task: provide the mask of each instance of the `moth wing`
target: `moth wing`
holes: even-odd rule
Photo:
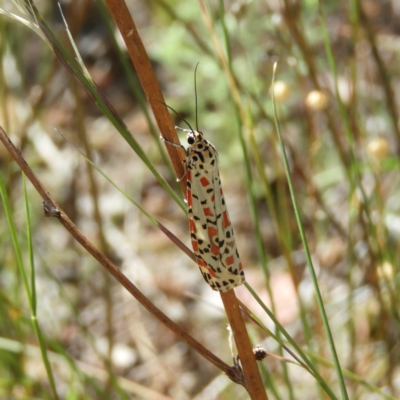
[[[214,192],[215,200],[215,215],[217,215],[217,222],[218,240],[220,260],[221,269],[223,273],[224,280],[228,280],[230,282],[231,288],[241,285],[245,279],[234,235],[233,229],[225,201],[221,184],[219,173],[217,168],[215,179],[215,194]]]
[[[204,183],[210,179],[209,175],[204,172],[201,174],[196,170],[188,170],[188,177],[191,183],[191,188],[187,193],[189,209],[189,220],[192,244],[199,268],[205,280],[214,290],[218,290],[219,280],[218,271],[216,267],[219,265],[219,250],[216,251],[212,243],[212,238],[217,229],[216,221],[214,217],[210,214],[214,212],[210,200],[211,196],[207,196],[204,192],[204,188],[201,182]],[[215,254],[212,253],[212,248],[214,251]]]
[[[190,228],[192,236],[192,243],[200,269],[205,280],[214,290],[227,291],[243,283],[244,277],[236,247],[232,230],[222,192],[218,170],[218,164],[216,161],[214,167],[206,171],[196,169],[191,171],[191,189],[189,205]]]

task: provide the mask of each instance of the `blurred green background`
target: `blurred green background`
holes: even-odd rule
[[[274,121],[272,91],[302,220],[350,399],[395,399],[400,397],[399,161],[400,7],[396,0],[335,2],[254,0],[208,1],[205,14],[199,1],[127,1],[167,102],[181,115],[171,115],[177,125],[187,129],[182,117],[195,127],[194,71],[197,63],[198,126],[218,150],[222,183],[247,281],[301,348],[338,398],[340,393],[292,205]],[[21,172],[0,143],[0,171],[11,217],[14,224],[24,269],[28,275],[34,264],[35,282],[27,296],[3,205],[0,210],[0,399],[247,399],[247,394],[154,319],[77,244],[54,218],[44,218],[41,198],[27,181],[30,218],[26,217],[24,190]],[[23,2],[4,0],[0,10],[0,123],[44,185],[73,221],[160,309],[228,364],[232,363],[227,322],[219,295],[206,285],[196,265],[162,234],[137,208],[89,165],[79,151],[85,153],[116,184],[190,247],[187,217],[118,133],[108,118],[57,57]],[[90,76],[118,113],[157,170],[183,198],[159,139],[159,134],[121,38],[102,1],[67,1],[60,2],[67,25]],[[294,350],[283,337],[274,338],[275,325],[244,286],[235,293],[261,323],[246,319],[253,344],[261,344],[270,355],[260,365],[270,399],[335,399],[322,391],[306,368],[279,360],[275,355],[294,360],[281,346]],[[37,8],[62,46],[75,58],[57,2],[36,1]],[[46,372],[35,326],[31,324],[32,298],[37,302],[37,320],[50,363]],[[32,229],[33,262],[29,258],[28,220]],[[271,91],[273,64],[277,62],[276,83]],[[182,143],[186,145],[185,134],[178,132]],[[230,73],[222,66],[225,59]]]

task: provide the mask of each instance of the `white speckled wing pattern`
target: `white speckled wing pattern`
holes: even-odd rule
[[[186,167],[187,187],[187,200],[189,215],[189,224],[192,244],[199,268],[205,280],[213,290],[225,292],[242,284],[245,280],[244,274],[236,245],[232,226],[229,217],[222,190],[218,167],[218,155],[214,146],[204,138],[202,132],[190,130],[187,135],[189,146],[186,151],[187,157]]]

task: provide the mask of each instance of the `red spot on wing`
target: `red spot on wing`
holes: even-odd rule
[[[214,271],[210,269],[202,259],[197,259],[197,264],[198,262],[199,267],[203,267],[203,268],[207,269],[207,270],[212,277],[216,277],[216,275]]]
[[[210,239],[211,242],[212,240],[212,238],[217,234],[217,230],[216,229],[212,227],[208,227],[208,235]]]
[[[186,175],[187,180],[191,181],[191,171],[192,170],[188,169],[187,168]]]
[[[207,216],[213,216],[213,214],[210,208],[208,207],[204,207],[206,208],[203,208],[204,215]]]
[[[214,242],[213,237],[217,235],[217,231],[216,229],[212,227],[208,227],[208,235],[211,245],[211,251],[214,255],[218,255],[219,253],[219,247],[212,243]]]
[[[200,180],[200,182],[204,188],[205,187],[207,186],[211,183],[209,181],[206,177],[202,177]]]
[[[209,268],[207,268],[208,271],[211,276],[215,278],[216,276],[215,272]]]
[[[231,225],[230,224],[229,218],[226,210],[225,212],[224,210],[223,215],[224,227],[226,228]]]
[[[226,258],[226,264],[228,265],[232,265],[234,262],[234,257],[232,256],[230,256]]]
[[[198,242],[194,240],[192,240],[192,245],[194,252],[198,252],[199,249]]]

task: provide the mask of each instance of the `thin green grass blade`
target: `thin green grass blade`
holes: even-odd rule
[[[30,272],[30,281],[33,287],[30,287],[28,278],[24,266],[21,248],[18,239],[16,228],[13,219],[11,205],[6,190],[2,174],[0,172],[0,191],[12,241],[19,271],[22,277],[24,285],[31,311],[31,319],[35,333],[38,339],[43,359],[54,398],[58,400],[58,396],[54,379],[46,351],[46,347],[41,334],[36,315],[36,295],[34,277],[34,270],[32,244],[31,237],[30,220],[29,211],[27,207],[27,198],[25,180],[24,181],[24,190],[25,204],[27,213],[28,229],[28,242],[29,250]]]
[[[91,330],[83,320],[78,306],[70,298],[63,285],[54,274],[51,266],[47,265],[45,260],[41,260],[41,266],[43,270],[47,275],[57,286],[60,296],[65,304],[71,309],[74,317],[81,330],[83,336],[88,342],[99,359],[103,364],[103,369],[104,373],[108,373],[109,379],[115,382],[114,388],[118,391],[120,390],[118,379],[118,378],[109,362],[107,356],[98,348],[98,344]],[[81,377],[86,381],[93,385],[95,381],[94,379],[89,380],[84,376],[83,376],[76,362],[68,353],[63,346],[56,342],[48,340],[50,347],[59,353],[58,357],[65,357],[65,363],[70,364],[71,370]],[[96,384],[96,390],[101,394],[103,389]],[[49,353],[53,356],[54,356],[54,353]],[[125,396],[124,392],[121,393]]]
[[[382,233],[386,236],[383,240],[378,238],[377,225],[373,220],[371,206],[371,200],[366,193],[362,183],[363,175],[363,164],[357,160],[355,149],[355,141],[350,124],[348,116],[339,91],[338,76],[336,64],[334,57],[324,16],[322,10],[321,4],[319,1],[319,17],[328,61],[333,79],[335,91],[335,97],[337,101],[341,119],[349,146],[349,152],[352,165],[352,174],[349,174],[352,179],[352,189],[357,188],[362,198],[363,204],[363,208],[367,217],[367,241],[381,263],[388,259],[392,264],[396,264],[392,252],[382,248],[378,242],[388,242],[390,239],[387,231],[383,226]],[[357,17],[356,15],[357,4],[352,5],[352,18],[354,21]],[[391,292],[392,301],[398,302],[396,293]],[[400,322],[400,317],[396,311],[393,316]]]
[[[381,265],[387,261],[394,265],[398,264],[390,248],[381,244],[390,242],[389,233],[387,227],[384,223],[378,224],[373,217],[373,202],[374,195],[368,196],[364,188],[363,181],[363,164],[357,160],[355,145],[356,142],[350,125],[349,118],[342,100],[339,89],[337,67],[332,48],[322,8],[321,2],[319,2],[319,18],[322,30],[326,54],[333,79],[335,91],[335,97],[337,101],[341,119],[349,146],[349,151],[351,162],[352,170],[350,175],[352,179],[351,183],[353,192],[357,188],[362,197],[363,211],[366,216],[366,238],[372,257],[376,258]],[[387,290],[389,294],[391,304],[398,304],[398,292],[395,287],[387,284]],[[352,2],[351,13],[351,18],[353,25],[353,29],[356,29],[355,24],[357,23],[358,15],[357,10],[358,4]],[[399,310],[395,307],[391,307],[389,311],[397,322],[400,323],[400,315]],[[381,212],[384,213],[383,205],[380,204]]]
[[[261,230],[257,213],[257,207],[253,187],[253,179],[251,170],[251,166],[248,154],[247,145],[243,133],[243,128],[245,121],[242,120],[242,115],[239,109],[240,105],[234,101],[233,103],[238,135],[242,151],[244,163],[245,175],[246,191],[250,206],[251,214],[255,232],[257,251],[264,274],[266,282],[266,286],[269,297],[271,301],[273,312],[275,312],[275,308],[274,299],[270,282],[270,276],[267,267],[267,257],[264,245],[262,239]],[[238,81],[234,77],[234,72],[232,62],[230,47],[230,40],[228,30],[225,21],[225,11],[223,1],[219,0],[219,4],[220,18],[225,45],[225,51],[227,55],[227,64],[231,75],[234,81]],[[284,376],[290,400],[294,400],[294,395],[287,365],[283,362],[282,367]],[[277,392],[272,378],[269,381],[273,391]],[[277,331],[277,335],[279,336],[279,331]]]
[[[183,201],[175,192],[161,175],[157,171],[139,144],[130,133],[125,124],[121,118],[114,109],[104,94],[92,79],[84,64],[79,62],[80,56],[76,53],[77,60],[71,56],[59,41],[36,8],[29,3],[29,8],[33,14],[32,15],[38,23],[47,40],[51,45],[54,52],[63,64],[72,75],[76,77],[83,87],[94,100],[99,108],[110,121],[125,140],[149,169],[163,188],[164,188],[182,209],[183,211],[187,212],[187,208]],[[76,50],[76,47],[70,35],[71,44]]]
[[[264,194],[269,211],[270,209],[271,216],[275,230],[280,242],[283,255],[286,261],[291,274],[294,274],[290,253],[292,248],[289,235],[285,234],[284,230],[280,229],[278,213],[274,201],[273,201],[271,189],[269,184],[260,152],[253,133],[253,125],[250,111],[248,112],[249,118],[249,138],[255,163],[257,167],[261,182],[264,189]],[[296,297],[298,305],[299,305],[300,317],[302,323],[305,340],[311,350],[311,332],[309,324],[307,320],[305,307],[302,299],[297,290],[296,291]],[[279,337],[279,331],[277,331],[278,335]]]
[[[160,139],[160,135],[151,118],[143,96],[139,89],[133,73],[133,70],[131,64],[126,57],[117,41],[113,24],[110,19],[110,14],[106,8],[103,0],[96,0],[97,5],[105,23],[115,50],[117,53],[118,59],[121,64],[128,82],[129,87],[133,94],[145,118],[156,145],[164,163],[168,167],[171,177],[175,178],[175,174],[171,165],[170,159],[167,155],[165,147]],[[178,186],[177,181],[176,184],[176,189]]]
[[[348,175],[351,180],[352,190],[356,187],[359,189],[362,196],[366,211],[368,214],[369,228],[371,228],[371,219],[369,205],[369,201],[362,184],[361,183],[362,175],[358,161],[356,158],[354,150],[354,140],[347,113],[343,104],[339,90],[337,69],[333,54],[325,21],[321,6],[319,2],[319,15],[325,47],[326,54],[333,78],[335,93],[335,98],[336,98],[340,114],[340,119],[343,124],[344,129],[349,146],[349,153],[351,161],[351,173]],[[375,238],[374,230],[370,229],[369,233]]]
[[[277,329],[286,339],[293,347],[304,361],[307,366],[312,372],[315,378],[332,400],[338,400],[338,399],[329,386],[319,373],[315,366],[310,361],[303,351],[292,338],[284,328],[275,317],[273,312],[270,311],[265,305],[261,299],[257,294],[247,282],[244,283],[246,287],[255,299],[271,319],[274,323]],[[278,339],[278,335],[274,338]]]
[[[330,368],[334,368],[334,364],[310,350],[299,348],[296,343],[291,338],[288,332],[276,321],[273,313],[265,306],[262,306],[282,333],[286,338],[288,343],[294,347],[303,360],[311,359],[324,366]],[[383,392],[380,388],[361,378],[357,375],[346,369],[342,368],[343,375],[365,387],[373,392],[378,394],[387,400],[396,400],[394,397],[387,393]],[[266,331],[268,335],[275,339],[276,341],[280,341],[278,337],[264,325],[262,321],[258,319],[255,315],[249,313],[249,318],[253,319],[256,324],[262,329]],[[285,349],[297,361],[296,365],[300,366],[307,370],[312,376],[317,377],[312,369],[304,363],[292,352],[291,353],[285,344]],[[247,313],[249,311],[246,307],[242,305]],[[261,306],[262,301],[261,299],[257,299]],[[250,286],[249,291],[253,290]],[[283,346],[284,343],[280,342]]]
[[[372,392],[379,394],[383,398],[387,400],[398,400],[398,399],[385,392],[375,385],[359,377],[359,376],[344,368],[342,368],[343,375],[352,380],[358,383],[368,389]],[[309,352],[305,349],[304,351],[308,356],[316,361],[322,365],[329,367],[334,368],[334,364],[331,362],[319,356],[314,353]]]
[[[88,385],[96,391],[100,398],[110,400],[115,398],[108,394],[106,390],[100,387],[100,385],[96,379],[83,371],[79,368],[79,363],[74,360],[59,343],[47,340],[47,341],[51,349],[49,353],[52,362],[59,366],[63,371],[67,371],[67,366],[70,366],[70,371],[72,371],[84,381]],[[0,350],[3,349],[10,353],[19,354],[26,352],[34,357],[37,357],[37,348],[34,346],[14,340],[2,337],[0,337]]]
[[[277,115],[275,100],[273,94],[273,90],[271,90],[272,95],[275,123],[276,128],[283,157],[284,166],[290,192],[295,215],[306,257],[308,269],[314,286],[314,289],[324,328],[327,335],[328,341],[332,355],[339,384],[341,390],[342,398],[348,400],[348,396],[336,349],[323,302],[314,267],[312,261],[305,233],[303,227],[300,212],[295,194],[288,161]],[[272,89],[275,81],[276,66],[275,62],[274,67],[272,81]]]
[[[31,318],[33,327],[38,340],[42,358],[44,363],[54,399],[59,400],[54,377],[48,356],[46,346],[38,320],[36,311],[37,307],[35,273],[34,256],[32,238],[31,220],[29,206],[29,201],[27,192],[25,174],[22,175],[23,181],[24,196],[27,228],[27,237],[29,256],[30,271],[31,293],[30,303],[31,307]]]
[[[18,240],[18,236],[14,222],[12,209],[6,189],[6,188],[2,173],[0,171],[0,194],[3,202],[3,206],[6,216],[11,238],[17,263],[18,269],[21,275],[26,293],[31,306],[31,301],[32,297],[28,279],[24,266],[21,248]]]
[[[28,19],[14,13],[12,13],[2,8],[0,8],[0,15],[3,15],[9,18],[21,23],[32,30],[39,36],[40,36],[42,40],[48,43],[46,37],[36,24]],[[21,13],[22,15],[26,15],[25,10],[21,7],[19,6],[18,2],[14,1],[13,2],[14,4]]]
[[[72,144],[71,144],[87,162],[109,182],[113,186],[126,198],[136,207],[148,218],[150,222],[163,232],[169,239],[195,262],[196,262],[193,252],[185,245],[162,224],[150,214],[138,203],[134,200],[108,176],[92,161],[88,157]]]
[[[35,272],[34,257],[32,239],[32,234],[30,213],[29,208],[28,197],[26,187],[26,179],[24,174],[22,172],[23,194],[24,192],[25,209],[27,228],[27,239],[29,259],[30,281],[30,287],[31,291],[30,302],[32,317],[36,316],[37,308],[36,283],[35,285]]]

